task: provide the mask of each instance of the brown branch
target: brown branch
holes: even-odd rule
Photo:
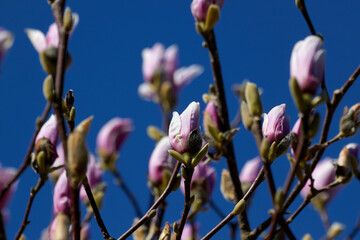
[[[159,207],[159,206],[166,198],[171,192],[176,179],[176,176],[180,168],[181,164],[182,163],[178,162],[177,163],[167,186],[164,191],[154,204],[150,207],[146,214],[134,225],[129,229],[120,237],[119,236],[118,240],[123,240],[127,238],[128,237],[142,225],[150,219],[149,216],[151,212]]]
[[[186,175],[187,176],[184,181],[185,189],[185,194],[184,207],[182,217],[180,223],[178,232],[176,234],[176,240],[180,240],[182,235],[183,230],[192,204],[190,201],[191,196],[190,195],[191,181],[193,173],[193,171],[192,167],[186,167],[185,171],[187,172]]]
[[[119,172],[115,169],[116,170],[111,171],[116,180],[117,185],[123,190],[125,194],[132,204],[137,216],[140,218],[142,216],[143,216],[139,203],[138,204],[137,200],[134,195],[131,191],[127,186],[123,180]]]
[[[249,199],[256,189],[263,181],[264,176],[265,172],[264,167],[262,167],[256,178],[242,199],[246,202]],[[237,216],[232,213],[234,212],[231,212],[215,227],[207,234],[201,239],[204,240],[209,239],[213,236],[222,228],[233,219],[233,218]]]
[[[314,27],[310,18],[306,7],[305,2],[304,0],[298,0],[301,2],[302,6],[302,8],[300,10],[304,17],[309,28],[309,31],[310,29],[312,35],[316,35],[316,32]]]
[[[47,179],[47,177],[39,177],[38,182],[35,188],[31,188],[29,201],[28,202],[24,217],[22,223],[22,224],[15,238],[17,240],[19,240],[26,227],[30,222],[28,219],[32,205],[33,202],[37,194],[42,187],[45,183]]]
[[[103,221],[97,206],[91,190],[90,186],[89,186],[87,177],[85,176],[84,180],[83,178],[82,184],[85,190],[91,206],[96,220],[99,227],[101,231],[104,238],[104,239],[109,240],[114,240],[114,238],[112,238],[108,232],[106,227]]]
[[[30,142],[28,149],[24,158],[23,162],[15,175],[5,186],[2,190],[0,194],[0,200],[1,200],[12,185],[21,175],[30,164],[31,160],[31,154],[35,144],[36,137],[41,127],[40,125],[36,124],[36,127]],[[41,119],[37,120],[43,123],[49,113],[51,107],[51,103],[48,102],[46,105],[40,118]]]
[[[218,53],[216,41],[214,31],[212,30],[202,34],[202,35],[206,42],[209,52],[211,65],[213,73],[213,77],[217,96],[219,111],[220,127],[223,132],[230,130],[230,126],[228,110],[227,106],[226,97],[222,75],[220,60]],[[235,190],[235,198],[234,202],[237,203],[244,195],[241,188],[241,183],[239,178],[239,174],[234,151],[233,143],[231,140],[226,146],[226,152],[227,164],[230,174]],[[239,216],[240,228],[244,234],[250,231],[250,226],[246,212],[247,211],[243,211]]]

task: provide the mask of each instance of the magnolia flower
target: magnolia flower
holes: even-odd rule
[[[195,153],[200,149],[202,142],[199,125],[200,111],[200,104],[197,102],[192,102],[184,111],[180,116],[177,112],[174,112],[169,128],[169,133],[170,143],[175,150],[180,153],[189,152]]]
[[[244,183],[248,183],[252,184],[255,180],[260,170],[261,166],[261,158],[258,156],[246,162],[242,169],[239,177],[241,182]]]
[[[198,239],[198,234],[199,228],[198,224],[190,225],[192,224],[185,224],[184,228],[182,233],[181,240],[194,240]]]
[[[176,163],[176,160],[172,158],[168,152],[168,150],[172,148],[170,144],[169,137],[163,137],[157,144],[154,150],[151,155],[149,162],[149,178],[156,183],[160,184],[163,178],[163,170],[169,170],[171,173]]]
[[[102,182],[103,176],[103,171],[100,167],[96,160],[95,156],[93,154],[89,154],[89,158],[86,175],[88,180],[88,183],[91,189],[92,189],[98,184]],[[87,195],[85,190],[83,186],[82,186],[80,190],[80,197],[83,202],[86,202],[87,200]]]
[[[359,163],[359,156],[358,158],[359,150],[359,145],[355,143],[352,143],[348,144],[345,146],[348,150],[351,156],[353,156]]]
[[[288,134],[290,129],[289,122],[289,117],[285,115],[286,113],[286,106],[285,104],[281,104],[281,105],[274,107],[268,114],[264,114],[264,121],[262,127],[262,132],[264,137],[271,143],[275,141],[278,143]]]
[[[316,189],[320,189],[326,186],[335,181],[335,169],[333,163],[331,163],[335,160],[330,158],[325,158],[317,164],[312,174],[312,176],[314,180],[314,188]],[[324,201],[325,204],[329,202],[339,189],[339,187],[335,187],[330,189],[323,192],[322,193],[326,194],[325,203]],[[310,178],[305,185],[301,192],[302,197],[305,198],[310,190]]]
[[[14,39],[14,38],[12,34],[8,31],[0,27],[0,63],[7,50],[12,46]]]
[[[51,166],[58,155],[57,154],[56,147],[58,140],[59,133],[58,130],[57,121],[55,115],[51,115],[51,117],[44,123],[39,132],[36,138],[35,143],[35,150],[36,154],[38,154],[42,151],[44,151],[46,164],[49,166]]]
[[[203,123],[206,134],[210,135],[209,134],[209,126],[210,126],[218,130],[220,130],[218,111],[218,110],[213,100],[209,101],[206,107],[204,112],[204,116]]]
[[[191,11],[193,15],[196,20],[201,22],[205,22],[206,20],[208,9],[211,4],[215,4],[219,6],[220,8],[221,9],[225,1],[226,0],[193,0],[191,4]]]
[[[194,170],[191,181],[191,190],[195,190],[195,191],[201,188],[201,192],[205,192],[206,194],[206,199],[209,199],[212,192],[215,186],[216,178],[216,170],[208,164],[205,164],[202,160],[194,169]],[[185,186],[184,181],[182,181],[181,186],[181,190],[184,194],[185,192]]]
[[[44,123],[39,132],[36,138],[35,143],[38,143],[39,140],[43,138],[45,138],[49,140],[54,146],[56,146],[58,139],[59,134],[57,126],[57,121],[55,115],[51,115],[51,117]]]
[[[58,28],[55,22],[49,26],[49,27],[48,31],[45,36],[44,33],[38,30],[29,28],[25,29],[25,31],[31,42],[34,47],[39,54],[51,46],[57,48],[59,44],[59,37]],[[74,13],[72,14],[73,20],[73,26],[72,31],[74,30],[77,25],[79,21],[79,17],[78,14]]]
[[[67,215],[70,215],[70,211],[71,207],[70,208],[71,203],[70,198],[70,187],[66,174],[65,170],[60,176],[56,184],[54,189],[53,200],[54,215],[56,216],[59,212],[61,212]]]
[[[102,155],[112,156],[117,155],[117,153],[120,149],[123,143],[129,134],[133,129],[132,123],[131,119],[123,118],[117,118],[112,119],[103,126],[99,132],[97,136],[97,146],[98,152]]]
[[[297,42],[293,49],[290,62],[290,73],[291,77],[295,77],[298,84],[301,90],[306,93],[315,94],[317,89],[321,85],[323,78],[324,74],[325,60],[325,52],[322,48],[323,42],[321,38],[317,36],[309,36],[302,41]]]
[[[3,168],[0,163],[0,192],[5,188],[7,184],[11,181],[16,174],[16,170],[12,168]],[[13,193],[16,189],[17,188],[17,184],[15,182],[8,190],[3,197],[0,202],[0,211],[2,211],[5,207],[7,203],[10,199]]]
[[[166,82],[170,84],[172,96],[176,96],[182,87],[191,82],[192,80],[203,72],[203,68],[198,65],[192,65],[188,67],[184,67],[177,69],[179,60],[178,53],[178,48],[176,45],[172,45],[166,49],[164,47],[161,43],[157,43],[151,48],[145,48],[142,52],[143,63],[142,66],[143,75],[145,82],[139,86],[138,92],[141,97],[147,100],[152,100],[156,102],[159,100],[159,84]]]

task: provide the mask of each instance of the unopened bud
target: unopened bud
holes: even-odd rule
[[[344,230],[345,226],[342,224],[338,222],[334,222],[330,227],[328,230],[327,235],[328,239],[332,239],[336,237]]]
[[[215,4],[211,4],[208,9],[207,14],[205,25],[204,31],[208,31],[212,30],[214,26],[215,26],[218,21],[220,17],[220,8],[219,6]]]
[[[164,227],[163,230],[160,235],[159,240],[170,240],[171,236],[171,229],[169,224],[167,223],[169,222],[166,222]]]
[[[354,135],[357,131],[360,125],[359,114],[360,116],[360,103],[356,103],[358,104],[353,105],[349,110],[345,107],[343,115],[340,121],[340,131],[345,137],[349,137]]]
[[[51,101],[53,100],[54,96],[54,86],[53,79],[51,75],[48,75],[45,79],[43,83],[43,94],[46,100]]]
[[[56,70],[57,58],[58,51],[57,53],[57,48],[51,46],[46,49],[39,54],[41,64],[45,72],[46,72],[49,74],[55,74]]]
[[[63,22],[64,30],[69,33],[72,29],[73,25],[73,19],[71,9],[68,7],[67,6],[64,13]]]
[[[181,175],[179,174],[177,174],[175,181],[172,188],[172,191],[178,191],[176,190],[180,187],[181,181]]]
[[[67,108],[70,109],[71,109],[72,105],[73,106],[75,99],[73,94],[73,90],[71,88],[66,94],[65,99],[65,103]]]
[[[85,176],[87,170],[88,156],[88,152],[87,148],[85,144],[85,140],[92,118],[91,117],[81,122],[75,129],[74,132],[69,135],[67,145],[68,143],[68,156],[67,169],[69,173],[70,179],[70,185],[72,188],[76,188]]]
[[[285,199],[284,193],[282,189],[278,189],[277,192],[276,191],[274,198],[275,206],[279,211],[282,207]]]
[[[173,230],[176,234],[177,232],[178,234],[179,230],[177,222],[174,222],[173,226]]]
[[[147,218],[150,219],[151,219],[156,216],[156,211],[157,210],[153,209],[147,214]]]
[[[52,235],[52,239],[70,240],[69,231],[70,225],[70,221],[69,216],[60,212],[59,212],[56,217],[57,222],[56,226]]]
[[[235,189],[231,179],[229,171],[225,169],[222,170],[221,178],[220,189],[222,194],[224,198],[230,201],[233,201],[235,198]]]
[[[310,234],[305,234],[302,239],[303,240],[312,240],[312,238]]]
[[[159,142],[164,135],[165,135],[160,129],[155,126],[150,126],[148,127],[147,128],[147,133],[150,138],[158,142],[158,140]]]
[[[310,110],[311,108],[311,104],[310,101],[312,100],[305,97],[303,96],[307,94],[303,94],[296,80],[296,78],[292,77],[289,82],[289,84],[292,96],[294,101],[300,112],[304,113]]]
[[[232,212],[233,215],[238,215],[242,213],[246,206],[246,203],[244,199],[241,199],[235,206]]]
[[[244,101],[242,101],[241,104],[241,115],[243,123],[246,129],[250,130],[253,124],[253,118],[250,114],[249,107],[248,109],[248,104]]]
[[[245,92],[245,96],[247,104],[249,111],[250,114],[254,116],[258,116],[260,117],[262,113],[262,107],[260,95],[257,86],[253,83],[248,82],[246,85]]]

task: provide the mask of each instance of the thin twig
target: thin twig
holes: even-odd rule
[[[187,217],[190,211],[191,206],[192,204],[190,201],[190,193],[191,181],[193,173],[193,169],[191,167],[187,167],[185,170],[186,172],[186,176],[187,176],[184,181],[185,188],[185,192],[184,207],[182,217],[180,223],[178,232],[176,234],[176,240],[180,240],[181,238],[184,227],[187,220]]]
[[[222,219],[226,218],[226,216],[221,210],[215,203],[214,201],[210,200],[209,203],[210,206],[218,216]],[[229,223],[230,233],[230,239],[235,239],[236,229],[236,223],[232,222]]]
[[[111,171],[116,180],[117,185],[123,190],[125,194],[132,204],[137,216],[140,218],[142,216],[143,216],[139,203],[138,204],[137,200],[134,195],[131,191],[127,186],[123,180],[118,170],[115,169],[114,171]]]
[[[166,198],[171,192],[176,179],[176,176],[180,168],[181,164],[182,163],[178,162],[177,163],[167,186],[164,191],[154,204],[152,205],[146,213],[138,222],[125,232],[122,236],[117,239],[119,240],[123,240],[127,238],[128,237],[142,225],[147,221],[149,220],[149,215],[153,210],[158,208],[159,206]]]
[[[99,227],[101,231],[104,238],[104,239],[108,240],[112,240],[115,238],[112,238],[108,232],[106,227],[103,221],[97,206],[91,190],[90,186],[89,186],[87,177],[85,175],[85,177],[82,182],[82,186],[83,185],[85,190],[91,206],[96,220]]]
[[[263,181],[264,176],[265,172],[264,167],[262,167],[256,178],[242,199],[245,201],[247,201],[251,196],[256,189]],[[223,227],[235,217],[237,215],[235,215],[231,212],[215,227],[207,234],[201,239],[204,240],[209,239],[214,235]]]
[[[2,212],[0,212],[0,238],[1,240],[5,240],[7,239],[5,230],[4,225],[4,221]]]
[[[207,44],[207,47],[209,51],[210,59],[213,75],[219,108],[220,127],[224,132],[230,130],[230,124],[225,92],[223,79],[222,76],[221,66],[216,43],[215,34],[213,30],[202,34],[203,37]],[[239,174],[235,156],[234,148],[232,140],[226,146],[226,152],[227,164],[230,174],[235,190],[235,198],[234,202],[237,203],[244,195],[241,188],[241,184],[240,180],[238,176]],[[245,210],[239,215],[240,229],[244,234],[250,231],[250,226],[247,215]]]
[[[305,2],[304,0],[300,0],[302,5],[302,8],[300,10],[302,13],[306,21],[310,31],[311,31],[312,35],[316,35],[316,32],[314,27],[310,18],[306,7]]]
[[[12,185],[21,175],[30,164],[31,159],[30,157],[35,144],[36,137],[41,128],[42,127],[37,124],[36,123],[36,127],[32,137],[27,151],[22,164],[21,165],[19,169],[15,175],[5,186],[2,190],[0,194],[0,200],[1,200]],[[48,102],[45,107],[39,121],[44,122],[46,118],[49,113],[51,107],[51,103]]]
[[[15,238],[16,240],[20,239],[20,238],[26,227],[30,222],[28,219],[32,205],[33,202],[37,194],[42,187],[45,183],[47,179],[47,177],[39,177],[38,182],[35,188],[32,188],[30,192],[30,196],[25,213],[22,223],[22,224]]]

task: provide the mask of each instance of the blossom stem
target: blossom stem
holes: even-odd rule
[[[116,170],[111,171],[116,180],[117,185],[122,189],[127,197],[130,201],[134,208],[136,214],[139,218],[142,216],[143,216],[139,203],[138,204],[137,200],[134,195],[125,183],[118,170],[114,169]]]
[[[31,159],[30,156],[34,147],[36,137],[41,128],[41,126],[37,124],[34,132],[32,137],[27,151],[22,164],[13,178],[9,181],[2,190],[0,194],[0,200],[1,200],[12,185],[21,175],[26,169],[30,164]],[[48,115],[51,107],[51,103],[49,102],[48,102],[45,107],[39,121],[43,123]]]
[[[202,34],[203,37],[207,44],[207,48],[208,48],[215,86],[217,98],[219,105],[219,113],[220,127],[224,132],[230,129],[230,124],[225,92],[223,79],[222,76],[221,66],[216,43],[215,34],[213,30]],[[239,174],[234,151],[233,143],[231,140],[226,146],[226,153],[227,163],[230,174],[235,190],[236,195],[234,202],[237,203],[244,195],[241,188],[241,184],[240,180],[238,176]],[[240,229],[243,233],[250,232],[250,227],[247,215],[245,209],[239,216]]]
[[[24,217],[22,223],[22,224],[15,238],[17,240],[19,240],[26,227],[30,222],[28,219],[32,205],[33,202],[37,194],[43,186],[47,180],[47,177],[42,176],[40,177],[39,177],[37,185],[36,184],[35,188],[31,188],[29,201],[28,202]]]
[[[127,238],[128,237],[142,225],[149,220],[149,215],[153,210],[158,208],[160,205],[166,198],[171,192],[176,179],[176,176],[181,166],[181,162],[177,162],[168,184],[164,191],[154,204],[153,204],[142,218],[134,225],[129,229],[120,237],[116,240],[123,240]]]
[[[192,203],[190,201],[191,196],[190,195],[191,181],[193,173],[193,171],[192,167],[186,167],[187,175],[186,173],[187,176],[184,181],[185,189],[185,193],[184,208],[182,216],[180,223],[178,232],[176,234],[176,240],[180,240],[182,235],[183,230],[187,219],[188,214],[189,214]]]
[[[90,187],[86,175],[82,182],[82,186],[83,185],[85,190],[91,206],[96,220],[99,227],[101,231],[104,238],[104,239],[108,240],[112,240],[115,238],[112,238],[109,234],[105,225],[103,221],[97,206],[94,198]]]
[[[306,7],[305,2],[304,0],[300,0],[303,7],[300,9],[302,10],[300,10],[304,17],[309,28],[309,31],[310,29],[312,35],[316,35],[316,32],[314,27],[310,18]]]

